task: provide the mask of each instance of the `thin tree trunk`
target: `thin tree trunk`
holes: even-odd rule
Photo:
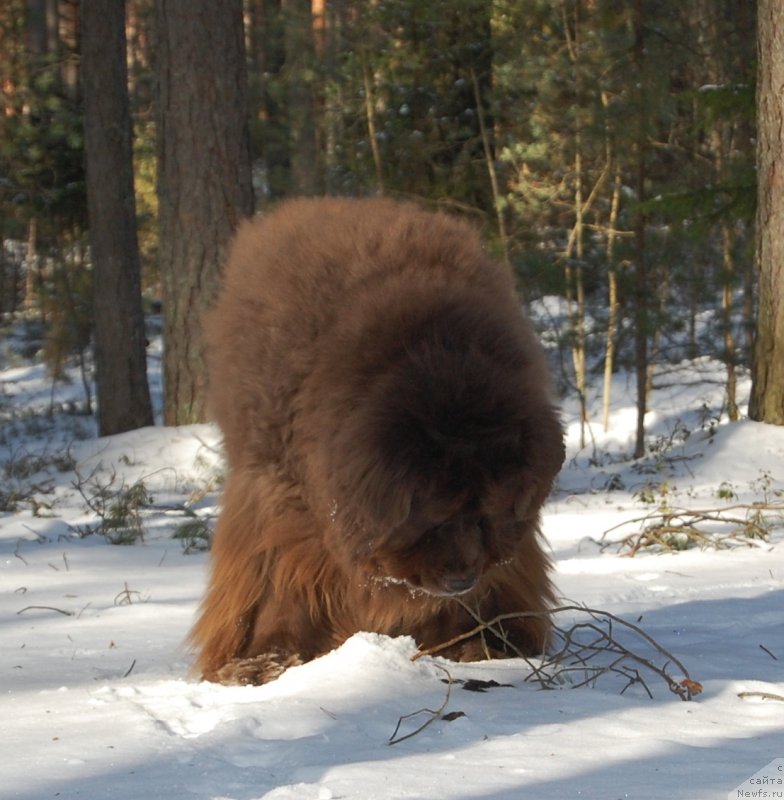
[[[586,447],[587,389],[585,343],[585,307],[583,271],[583,220],[586,209],[583,205],[582,137],[578,121],[575,133],[575,146],[574,169],[575,176],[574,203],[575,222],[570,233],[566,249],[566,296],[569,309],[572,359],[580,411],[580,448]],[[574,70],[576,91],[579,104],[582,94],[582,84],[579,60],[580,54],[580,2],[572,6],[573,17],[570,22],[567,4],[562,5],[563,29],[567,51]],[[576,270],[570,262],[575,253],[577,261]]]
[[[723,218],[720,225],[722,246],[722,269],[721,273],[723,358],[725,364],[726,374],[727,411],[730,421],[736,421],[739,417],[736,396],[736,345],[733,333],[733,316],[734,306],[733,293],[736,273],[734,253],[735,237],[733,225],[727,218]],[[710,143],[715,156],[715,175],[717,184],[722,185],[731,179],[727,169],[728,160],[733,149],[732,126],[726,120],[718,118],[714,121],[710,137]],[[711,55],[712,69],[708,76],[712,84],[723,85],[732,80],[732,72],[726,63],[726,49],[721,44],[721,29],[719,18],[715,15],[706,15],[712,24],[709,24],[709,39],[708,48],[712,46]]]
[[[151,425],[153,418],[147,378],[144,324],[141,299],[140,268],[135,210],[132,153],[132,133],[127,84],[124,0],[90,0],[82,5],[82,74],[88,203],[93,270],[95,353],[99,431],[102,436]]]
[[[743,331],[744,363],[753,363],[753,358],[755,335],[755,301],[756,267],[754,259],[748,258],[744,260],[743,279],[743,298],[742,309]]]
[[[587,393],[585,323],[585,299],[583,273],[583,222],[584,216],[582,186],[582,143],[579,131],[576,135],[575,174],[575,224],[573,230],[575,234],[575,250],[577,261],[577,267],[573,272],[575,292],[575,303],[572,323],[573,337],[572,351],[578,397],[580,406],[580,448],[586,445],[586,427],[588,419],[587,408]]]
[[[732,421],[737,421],[739,417],[736,394],[737,380],[735,365],[735,342],[732,328],[734,303],[733,298],[733,288],[735,268],[733,251],[734,239],[732,228],[728,222],[723,222],[722,227],[723,275],[722,310],[723,322],[724,357],[726,366],[727,380],[726,384],[728,417]]]
[[[647,269],[646,236],[646,220],[644,212],[638,209],[635,215],[634,234],[635,246],[635,363],[637,398],[637,418],[634,457],[639,459],[645,455],[645,417],[647,410],[648,373],[649,293]],[[635,36],[634,59],[638,75],[638,98],[636,144],[636,187],[638,203],[643,203],[646,196],[646,171],[647,125],[645,79],[645,32],[642,0],[635,0],[633,19]]]
[[[657,302],[655,307],[656,313],[652,322],[650,311],[652,306],[649,301],[647,314],[648,324],[648,337],[649,341],[648,348],[646,390],[646,398],[650,396],[653,389],[653,382],[656,363],[660,361],[661,353],[662,331],[660,320],[665,320],[672,276],[667,268],[660,264],[653,270],[647,269],[649,281],[652,285],[656,286],[656,290],[650,292],[650,297],[656,297]]]
[[[282,72],[285,62],[285,29],[280,0],[249,0],[247,38],[250,46],[249,54],[250,74],[253,78],[250,86],[252,107],[256,120],[256,132],[254,144],[266,169],[266,193],[271,200],[278,200],[291,192],[291,167],[289,145],[287,103],[277,90],[282,81]]]
[[[373,79],[364,49],[360,55],[363,78],[365,109],[369,140],[375,168],[377,188],[378,194],[383,194],[384,190],[383,165],[376,126],[376,119],[374,98]]]
[[[285,21],[285,78],[290,141],[290,152],[293,188],[297,194],[309,196],[321,194],[323,182],[320,166],[321,162],[318,143],[316,110],[312,75],[315,63],[313,22],[311,0],[281,0]]]
[[[614,249],[617,236],[616,229],[620,206],[621,188],[622,179],[620,167],[618,167],[615,174],[608,225],[609,227],[606,252],[608,268],[608,316],[604,366],[603,401],[603,426],[606,433],[609,429],[609,417],[611,398],[612,379],[614,366],[615,342],[618,330],[619,303],[618,298],[618,280]]]
[[[80,6],[89,5],[93,0],[60,0],[56,3],[58,20],[59,60],[62,86],[70,99],[77,101],[79,89],[79,47],[80,37],[79,22]],[[117,0],[121,3],[125,6],[124,0]]]
[[[25,261],[26,274],[25,283],[25,288],[24,307],[29,310],[36,304],[37,292],[39,280],[39,267],[37,251],[37,218],[33,216],[29,220],[28,224],[27,247]]]
[[[509,265],[510,261],[507,232],[503,206],[503,199],[500,191],[494,157],[492,149],[490,136],[486,125],[484,109],[479,83],[475,70],[471,68],[471,76],[473,87],[482,144],[490,182],[494,207],[496,214],[499,235],[501,243],[504,262]]]
[[[597,198],[609,172],[609,161],[604,167],[588,197],[583,201],[581,140],[578,132],[576,136],[575,173],[575,223],[570,232],[565,251],[565,291],[573,337],[572,348],[573,365],[575,370],[576,384],[581,410],[581,447],[586,446],[585,430],[588,423],[587,404],[587,383],[584,279],[582,274],[584,249],[583,234],[583,220]],[[570,261],[576,257],[578,265],[576,270]]]

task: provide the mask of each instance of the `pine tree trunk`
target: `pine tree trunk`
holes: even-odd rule
[[[784,426],[784,142],[780,133],[784,127],[784,99],[781,94],[781,87],[784,83],[784,27],[781,23],[781,0],[758,0],[758,50],[757,119],[758,135],[757,159],[758,198],[757,221],[757,258],[759,273],[759,304],[752,372],[753,379],[749,415],[752,419]]]
[[[479,83],[475,72],[472,68],[471,76],[478,120],[486,165],[491,188],[493,204],[495,210],[499,237],[505,264],[510,265],[509,245],[504,211],[503,196],[499,184],[490,132],[486,123],[484,106]]]
[[[648,337],[649,333],[649,290],[647,268],[646,235],[646,215],[639,209],[635,213],[634,233],[635,251],[635,365],[637,392],[637,419],[634,458],[642,458],[645,454],[645,417],[647,410],[649,367]],[[634,60],[638,75],[638,98],[636,144],[636,181],[637,199],[640,204],[646,199],[646,152],[647,148],[646,81],[646,64],[644,10],[642,0],[635,0],[633,18],[635,35]]]
[[[88,203],[93,270],[94,294],[93,306],[99,431],[104,436],[152,424],[152,412],[146,372],[145,338],[140,285],[140,266],[135,212],[130,115],[127,86],[124,1],[119,0],[91,0],[82,5],[82,78]]]
[[[205,374],[201,321],[215,294],[228,240],[241,218],[252,213],[253,202],[250,171],[242,0],[218,3],[207,0],[157,0],[159,103],[158,134],[159,254],[163,292],[165,423],[171,425],[202,421],[205,416],[204,396]]]
[[[606,433],[609,429],[609,422],[615,351],[615,342],[618,330],[619,308],[617,266],[615,262],[615,244],[617,236],[616,228],[619,214],[622,183],[622,177],[620,168],[616,168],[608,225],[608,230],[606,254],[608,267],[608,315],[604,367],[603,396],[603,428]],[[608,164],[610,159],[608,152]]]
[[[281,6],[285,16],[285,47],[286,53],[285,70],[290,142],[290,153],[293,190],[298,194],[309,196],[321,193],[323,184],[320,155],[318,145],[316,108],[312,77],[315,65],[313,22],[310,0],[282,0]]]
[[[27,241],[27,247],[25,261],[25,283],[24,306],[27,310],[31,309],[36,305],[38,292],[39,274],[39,263],[37,249],[37,236],[38,224],[37,217],[33,216],[28,222]]]
[[[377,130],[373,79],[365,50],[361,50],[360,55],[360,60],[362,71],[365,107],[366,123],[368,130],[368,137],[373,157],[376,179],[376,190],[378,194],[384,194],[384,184],[383,163],[378,138]]]
[[[722,306],[724,353],[726,368],[726,375],[727,411],[730,421],[736,421],[740,418],[737,403],[737,392],[736,357],[735,353],[736,349],[735,339],[733,331],[733,321],[734,303],[733,296],[735,267],[733,250],[734,246],[734,235],[733,230],[729,223],[725,222],[722,225],[723,277]]]
[[[574,271],[575,303],[572,323],[573,331],[572,353],[576,385],[580,407],[580,447],[584,449],[586,442],[586,428],[588,423],[587,406],[587,390],[585,324],[585,296],[583,275],[584,263],[584,252],[583,245],[584,237],[583,222],[584,218],[582,180],[582,139],[579,130],[575,138],[576,153],[574,166],[575,170],[575,250],[577,261],[577,267]]]

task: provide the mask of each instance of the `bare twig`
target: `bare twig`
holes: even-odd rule
[[[760,644],[759,647],[774,660],[778,660],[778,657],[772,653],[769,649],[762,644]]]
[[[512,652],[525,659],[531,670],[526,680],[536,680],[542,688],[553,689],[568,683],[576,688],[593,683],[602,675],[615,674],[627,681],[621,693],[638,684],[652,698],[652,693],[639,668],[659,676],[665,682],[669,689],[683,700],[690,700],[702,691],[702,685],[691,678],[682,662],[637,625],[608,612],[574,604],[558,606],[548,612],[521,612],[498,615],[489,621],[482,621],[472,609],[466,608],[479,623],[473,628],[445,642],[417,653],[413,659],[437,653],[455,644],[488,631],[497,638]],[[511,642],[501,626],[504,621],[529,617],[575,612],[588,615],[588,620],[575,622],[569,627],[552,626],[560,645],[556,650],[544,656],[538,663],[527,657]],[[661,665],[652,659],[623,644],[616,634],[616,628],[632,632],[665,661]],[[670,673],[670,666],[675,666],[684,677],[677,681]],[[577,672],[584,677],[575,684],[570,677]]]
[[[644,516],[625,521],[604,531],[600,538],[604,541],[603,547],[616,546],[630,557],[645,549],[655,549],[670,552],[684,549],[690,545],[696,545],[704,549],[712,547],[718,549],[737,544],[750,546],[757,541],[767,541],[771,530],[776,527],[784,527],[784,503],[753,503],[749,504],[736,504],[720,508],[702,509],[684,509],[664,505]],[[643,527],[618,541],[607,541],[606,537],[612,532],[632,525]],[[744,515],[732,514],[738,511],[745,511]],[[730,528],[721,533],[717,528]]]
[[[532,616],[539,616],[546,615],[547,612],[516,612],[498,615],[489,621],[484,621],[480,620],[476,626],[463,634],[459,634],[444,642],[421,650],[412,657],[412,662],[424,656],[435,654],[453,645],[469,639],[488,630],[495,633],[494,627],[500,623],[507,620],[516,619]],[[464,606],[473,616],[474,612]]]
[[[649,697],[653,696],[644,678],[635,665],[661,677],[671,691],[686,701],[702,690],[700,684],[692,680],[683,664],[638,626],[607,612],[590,609],[583,609],[591,616],[592,622],[576,623],[566,630],[554,625],[555,633],[561,637],[563,644],[560,650],[545,657],[540,674],[547,675],[548,683],[542,684],[544,688],[552,688],[563,683],[565,677],[574,672],[585,674],[584,680],[573,685],[577,687],[592,683],[603,675],[612,673],[623,677],[627,682],[621,694],[633,685],[640,685]],[[615,633],[614,625],[630,630],[666,659],[663,667],[623,644]],[[675,664],[685,677],[678,682],[667,672],[671,662]],[[580,640],[580,634],[587,631],[593,637],[587,641]],[[610,664],[604,664],[597,656],[612,657]],[[596,658],[597,666],[591,663]]]
[[[447,677],[445,698],[437,710],[423,709],[404,715],[400,717],[394,730],[388,741],[388,745],[394,745],[416,736],[436,720],[441,718],[449,702],[453,680],[451,675],[447,669],[438,664],[434,664],[435,667],[443,671]],[[430,715],[426,721],[413,731],[403,736],[397,736],[402,723],[406,720],[424,713]]]
[[[14,553],[14,556],[20,559],[25,565],[29,565],[29,564],[25,558],[19,553],[18,548],[18,546]]]
[[[767,700],[771,700],[779,702],[784,702],[784,695],[780,695],[773,693],[758,691],[746,691],[738,693],[738,697],[742,699],[754,697]]]
[[[50,606],[36,605],[30,605],[18,611],[17,615],[24,613],[31,610],[47,610],[56,612],[66,616],[73,616],[74,612]]]
[[[124,589],[116,595],[113,602],[115,606],[130,605],[133,603],[133,598],[135,595],[137,599],[141,599],[141,593],[134,590],[130,590],[126,581],[124,587]]]

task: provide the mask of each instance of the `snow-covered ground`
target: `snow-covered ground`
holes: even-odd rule
[[[784,760],[769,767],[763,783],[746,783],[744,795],[735,788],[784,753],[784,511],[764,511],[771,529],[767,541],[725,541],[722,548],[624,555],[616,541],[643,528],[638,519],[666,505],[716,511],[749,521],[752,502],[784,503],[784,429],[743,421],[730,425],[722,415],[722,370],[708,359],[681,364],[657,379],[648,420],[652,455],[636,464],[629,458],[635,421],[631,377],[617,377],[609,432],[593,423],[588,447],[579,450],[576,405],[564,402],[569,446],[566,464],[543,521],[557,566],[555,580],[565,601],[611,613],[640,628],[680,662],[704,690],[687,703],[670,691],[661,676],[636,663],[641,682],[628,688],[618,673],[570,672],[558,690],[541,689],[524,660],[455,665],[430,656],[413,661],[414,642],[361,633],[325,657],[289,671],[263,687],[227,687],[196,681],[189,675],[190,655],[182,646],[204,586],[207,560],[198,531],[217,511],[221,468],[218,435],[214,427],[152,428],[107,439],[95,439],[93,419],[69,414],[81,384],[51,386],[40,365],[6,361],[0,376],[0,773],[0,798],[271,800],[549,798],[705,800],[728,797],[784,797]],[[668,672],[676,683],[686,676],[637,632],[618,623],[611,637]],[[574,609],[557,616],[564,629],[589,617]],[[733,526],[701,520],[699,530],[725,536]],[[610,654],[597,653],[593,664],[610,667]],[[125,546],[106,543],[127,536],[137,543]],[[53,396],[59,410],[46,415]]]

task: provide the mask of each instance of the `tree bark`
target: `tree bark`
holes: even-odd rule
[[[780,0],[758,0],[757,162],[758,197],[757,218],[757,265],[759,273],[759,302],[752,370],[752,387],[749,415],[752,419],[784,426],[784,142],[780,133],[784,127],[784,99],[780,91],[784,83],[784,29],[781,18]]]
[[[244,51],[242,0],[215,3],[210,0],[157,0],[159,101],[158,134],[159,254],[163,292],[165,424],[184,424],[203,420],[205,375],[201,319],[215,294],[227,243],[239,220],[253,211],[248,133],[246,73]]]
[[[737,402],[736,345],[733,330],[734,303],[733,294],[735,269],[734,254],[734,233],[730,224],[726,221],[721,224],[722,236],[723,268],[722,284],[722,319],[726,375],[727,411],[730,421],[736,421],[740,418]]]
[[[649,356],[648,347],[649,323],[649,293],[646,242],[647,221],[642,209],[635,211],[634,229],[635,275],[635,364],[637,395],[637,419],[634,454],[634,459],[645,456],[645,417],[647,412]],[[646,198],[646,186],[647,118],[645,32],[643,2],[635,0],[633,22],[635,35],[634,60],[638,76],[638,91],[637,126],[635,147],[637,200],[641,205]]]
[[[99,434],[108,435],[152,424],[153,418],[147,380],[144,323],[141,300],[140,271],[133,179],[131,124],[127,86],[124,1],[120,0],[92,0],[82,4],[82,77],[88,206],[93,267],[93,302]]]
[[[373,78],[368,62],[366,51],[360,50],[360,60],[362,71],[366,119],[368,131],[368,137],[373,157],[376,179],[376,191],[380,194],[384,194],[384,183],[383,164],[377,130]]]
[[[316,101],[314,96],[313,75],[315,67],[315,46],[311,0],[280,0],[285,19],[285,76],[290,142],[291,175],[294,192],[307,196],[321,194],[323,185],[320,150],[318,144]]]
[[[619,308],[618,275],[617,265],[615,261],[615,244],[617,237],[616,228],[619,214],[622,182],[622,176],[620,168],[616,167],[608,224],[606,255],[608,270],[608,316],[605,349],[603,392],[603,427],[605,432],[609,432],[609,422],[616,339],[618,331]],[[610,163],[612,154],[608,144],[608,163]]]

